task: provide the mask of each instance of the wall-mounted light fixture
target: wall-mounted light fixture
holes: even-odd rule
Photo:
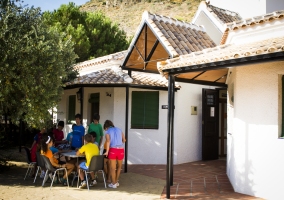
[[[76,92],[77,99],[78,101],[82,101],[83,97],[82,96],[82,88],[81,88],[77,91],[79,92]]]
[[[112,95],[108,92],[106,92],[106,96],[112,97],[110,96]]]

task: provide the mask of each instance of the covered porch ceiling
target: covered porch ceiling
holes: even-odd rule
[[[157,63],[158,61],[162,61],[170,58],[169,52],[167,52],[147,24],[145,23],[140,33],[137,38],[137,40],[134,45],[130,47],[129,53],[128,53],[124,62],[122,65],[124,69],[136,71],[140,71],[152,73],[158,73],[157,67]]]
[[[136,43],[131,47],[130,46],[129,52],[126,57],[122,65],[122,68],[129,71],[138,71],[152,73],[159,73],[159,70],[157,68],[157,63],[171,58],[169,52],[165,48],[159,41],[153,32],[147,24],[145,23],[139,35],[138,35]],[[228,71],[228,69],[221,69],[217,70],[199,70],[180,74],[176,74],[176,81],[197,84],[217,86],[226,87],[225,83]]]
[[[132,71],[139,71],[151,73],[159,73],[156,63],[170,59],[177,58],[183,55],[187,55],[194,52],[202,51],[203,49],[215,47],[216,45],[203,29],[203,28],[193,24],[180,21],[172,18],[156,15],[146,12],[144,12],[141,23],[136,34],[133,39],[128,50],[128,52],[121,66],[123,70],[128,70],[130,75]],[[184,82],[200,84],[220,86],[224,87],[226,78],[228,71],[227,69],[222,69],[214,72],[205,70],[198,71],[181,75],[176,75],[176,80],[180,82]]]

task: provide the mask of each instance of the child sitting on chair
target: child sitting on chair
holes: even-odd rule
[[[87,184],[86,185],[86,180],[84,180],[84,173],[80,169],[87,170],[88,170],[89,164],[90,166],[91,158],[94,156],[99,155],[99,150],[98,146],[93,143],[93,139],[92,135],[88,134],[87,133],[84,137],[84,141],[85,143],[76,153],[76,155],[85,155],[86,159],[86,161],[84,161],[79,164],[79,170],[78,171],[81,182],[80,189],[85,188]],[[90,186],[92,186],[97,183],[96,182],[94,174],[94,172],[92,172],[90,173],[91,177],[91,181]]]
[[[75,166],[74,165],[73,163],[67,163],[60,161],[57,160],[54,156],[51,150],[50,149],[53,145],[53,140],[51,136],[46,135],[45,137],[44,135],[41,141],[41,154],[49,158],[51,165],[57,168],[66,168],[67,170],[67,177],[64,173],[64,176],[58,181],[60,182],[64,185],[67,185],[67,179],[69,175],[73,170]]]

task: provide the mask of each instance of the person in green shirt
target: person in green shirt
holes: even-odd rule
[[[95,142],[98,146],[99,148],[101,147],[104,134],[102,126],[99,122],[100,118],[100,115],[96,113],[95,113],[93,117],[93,122],[89,125],[88,132],[88,133],[95,132],[96,134],[96,138]]]

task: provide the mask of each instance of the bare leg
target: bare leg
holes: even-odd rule
[[[104,158],[104,172],[107,176],[109,172],[108,167],[109,166],[108,163],[108,159],[106,158]]]
[[[91,177],[91,180],[94,180],[95,178],[94,172],[92,172],[90,173]]]
[[[115,174],[116,166],[116,160],[114,159],[109,159],[110,167],[110,173],[109,173],[111,176],[111,180],[114,185],[116,182],[116,172]]]
[[[121,171],[122,164],[122,160],[117,160],[117,165],[116,176],[115,183],[117,183],[118,182]]]
[[[68,163],[64,164],[66,165],[67,173],[67,178],[65,173],[63,177],[65,179],[67,179],[69,175],[72,171],[73,171],[75,166],[73,165],[75,164]]]

